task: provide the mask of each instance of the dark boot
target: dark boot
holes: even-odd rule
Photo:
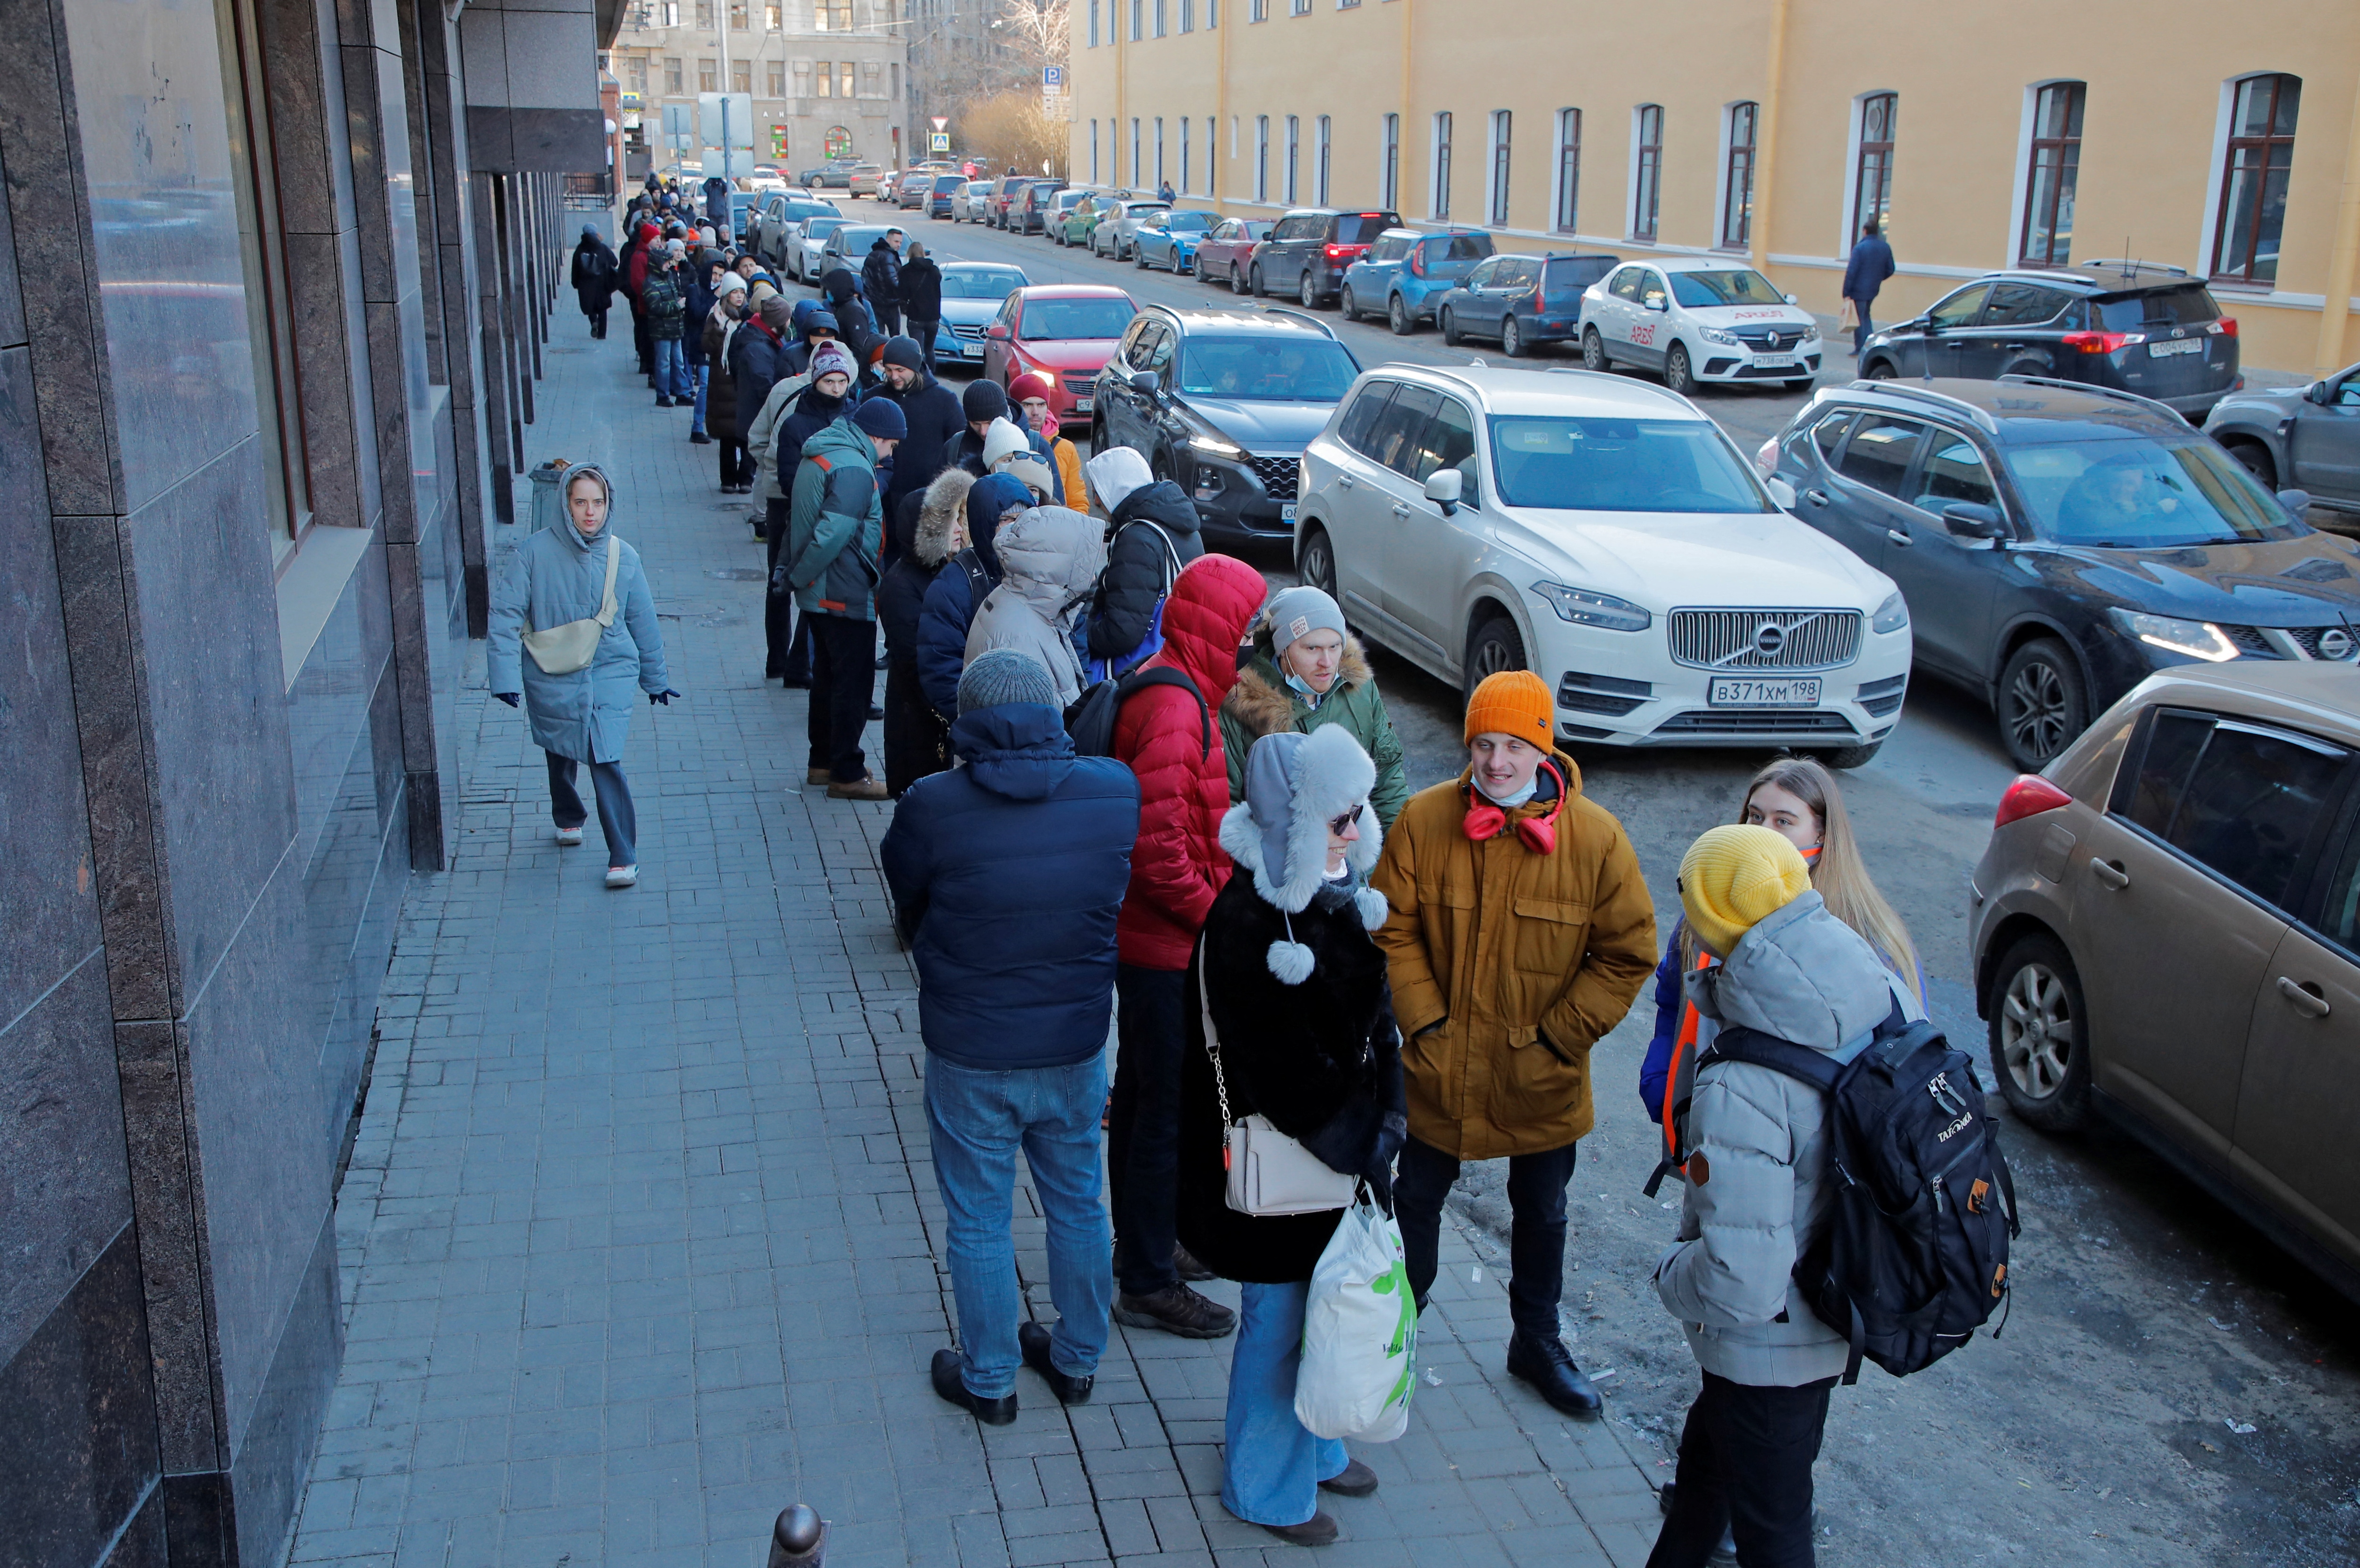
[[[1055,1368],[1051,1357],[1052,1337],[1049,1329],[1036,1322],[1028,1321],[1019,1324],[1018,1335],[1022,1360],[1045,1381],[1063,1405],[1086,1404],[1090,1398],[1094,1384],[1094,1376],[1072,1376]]]
[[[1602,1398],[1588,1378],[1582,1375],[1558,1337],[1535,1342],[1518,1332],[1512,1335],[1505,1361],[1508,1373],[1533,1387],[1552,1407],[1567,1416],[1584,1420],[1596,1420],[1602,1415]]]
[[[1349,1461],[1346,1469],[1334,1476],[1317,1483],[1319,1489],[1349,1497],[1363,1497],[1373,1495],[1378,1490],[1379,1481],[1372,1468],[1354,1458]]]
[[[1338,1539],[1339,1530],[1336,1520],[1324,1511],[1317,1511],[1311,1519],[1299,1524],[1287,1526],[1263,1525],[1264,1530],[1282,1540],[1301,1546],[1319,1546],[1332,1543]]]
[[[994,1399],[978,1398],[965,1387],[961,1374],[961,1358],[956,1350],[945,1348],[935,1351],[931,1365],[931,1380],[935,1392],[944,1399],[970,1412],[983,1424],[1001,1426],[1012,1423],[1018,1416],[1018,1402],[1014,1393]]]
[[[1179,1282],[1147,1296],[1119,1293],[1112,1314],[1116,1321],[1130,1327],[1158,1330],[1186,1338],[1215,1339],[1228,1336],[1236,1330],[1236,1312],[1200,1295]]]

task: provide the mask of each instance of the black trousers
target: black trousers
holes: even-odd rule
[[[802,685],[810,681],[812,663],[810,617],[804,617],[799,626],[795,623],[793,600],[791,593],[765,591],[766,679],[781,678]],[[774,577],[789,528],[789,501],[781,497],[765,501],[765,543],[769,571]]]
[[[897,307],[886,305],[873,305],[872,310],[880,332],[889,337],[901,334],[901,313]]]
[[[634,341],[639,359],[639,374],[650,377],[653,376],[653,341],[646,316],[635,309],[633,313]]]
[[[1816,1558],[1812,1532],[1813,1466],[1819,1451],[1834,1378],[1794,1387],[1742,1385],[1706,1372],[1701,1393],[1688,1411],[1680,1443],[1674,1497],[1646,1568],[1703,1568],[1726,1530],[1733,1532],[1738,1559],[1744,1568],[1812,1568]]]
[[[876,630],[873,620],[824,613],[806,613],[803,621],[810,635],[812,667],[807,724],[810,768],[826,768],[836,783],[857,783],[867,775],[862,740],[874,689]]]
[[[725,487],[751,483],[753,466],[750,453],[741,439],[734,435],[720,435],[714,438],[718,448],[719,483]]]
[[[589,322],[591,337],[595,340],[605,339],[606,333],[608,310],[605,307],[587,313]]]
[[[913,316],[907,323],[907,334],[915,340],[921,346],[927,372],[932,375],[935,370],[935,339],[940,327],[939,320],[921,320]]]
[[[1109,1166],[1116,1240],[1115,1268],[1117,1287],[1126,1295],[1147,1296],[1176,1283],[1176,1183],[1182,1058],[1185,1045],[1186,973],[1118,964],[1118,1056],[1110,1102]]]
[[[1509,1158],[1508,1190],[1512,1212],[1510,1305],[1513,1324],[1528,1340],[1555,1340],[1562,1335],[1558,1319],[1567,1219],[1566,1190],[1576,1167],[1578,1144]],[[1445,1200],[1459,1173],[1460,1161],[1410,1136],[1399,1155],[1393,1197],[1404,1241],[1406,1273],[1415,1299],[1423,1305],[1437,1276],[1440,1222]]]

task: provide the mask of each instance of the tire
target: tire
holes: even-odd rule
[[[1339,292],[1339,311],[1347,322],[1358,322],[1361,317],[1350,288],[1347,286]]]
[[[1501,345],[1503,355],[1512,358],[1522,358],[1527,355],[1528,349],[1523,338],[1522,330],[1513,315],[1510,313],[1502,319]]]
[[[2278,488],[2275,463],[2267,448],[2258,442],[2250,440],[2238,440],[2226,444],[2228,451],[2264,488],[2274,490]]]
[[[1240,296],[1250,296],[1252,291],[1251,280],[1248,275],[1240,272],[1233,260],[1229,268],[1229,281],[1233,294]]]
[[[1415,330],[1415,323],[1402,297],[1397,293],[1390,296],[1387,307],[1387,322],[1394,335],[1410,335]]]
[[[1136,269],[1144,270],[1148,269],[1148,261],[1142,250],[1134,246],[1133,254],[1133,259]]]
[[[1446,345],[1456,346],[1463,342],[1457,326],[1455,314],[1446,307],[1438,314],[1438,325],[1441,337]]]
[[[1505,614],[1495,614],[1479,625],[1470,638],[1462,671],[1463,696],[1470,701],[1477,686],[1485,676],[1500,671],[1528,668],[1527,657],[1516,624]]]
[[[1683,397],[1692,397],[1698,389],[1686,345],[1675,342],[1666,352],[1664,379],[1667,389]]]
[[[1585,329],[1582,340],[1582,356],[1585,367],[1593,371],[1603,372],[1611,369],[1611,362],[1606,354],[1601,334],[1592,326]]]
[[[2088,1020],[2077,970],[2062,946],[2046,932],[2023,936],[2010,948],[1994,971],[1988,1034],[1991,1068],[2011,1112],[2027,1125],[2048,1132],[2071,1132],[2086,1126],[2089,1117],[2090,1067],[2087,1046]]]
[[[1268,298],[1269,294],[1266,285],[1266,280],[1258,265],[1251,269],[1249,293],[1254,297]]]
[[[1880,751],[1884,742],[1882,739],[1861,745],[1839,748],[1818,754],[1825,765],[1832,769],[1852,770],[1867,765]]]
[[[1298,279],[1297,302],[1306,310],[1317,310],[1321,297],[1310,270],[1307,267]]]
[[[1864,378],[1876,381],[1891,380],[1896,378],[1896,367],[1891,361],[1881,359],[1874,362],[1863,370]]]
[[[1324,530],[1314,526],[1304,539],[1298,563],[1300,576],[1306,584],[1317,588],[1334,599],[1337,594],[1337,576],[1332,542]]]
[[[2026,773],[2038,773],[2060,753],[2088,726],[2090,713],[2078,666],[2063,643],[2049,637],[2027,641],[2010,657],[2000,677],[1995,706],[2001,741],[2015,764]]]

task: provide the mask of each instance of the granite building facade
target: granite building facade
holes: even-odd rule
[[[0,7],[0,1563],[259,1565],[279,1561],[339,1354],[333,1195],[396,916],[411,874],[443,865],[457,822],[453,715],[469,637],[483,631],[486,523],[505,520],[563,248],[562,174],[605,167],[595,51],[616,25],[589,0],[506,6],[411,0],[4,0]]]

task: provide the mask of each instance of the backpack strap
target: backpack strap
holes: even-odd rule
[[[1151,685],[1167,685],[1185,689],[1196,702],[1199,709],[1203,758],[1209,759],[1211,730],[1209,707],[1193,680],[1179,671],[1164,665],[1137,670],[1120,678],[1117,698],[1118,706],[1140,689]]]
[[[1721,1030],[1698,1060],[1698,1072],[1716,1061],[1727,1060],[1756,1064],[1808,1083],[1824,1092],[1832,1092],[1847,1069],[1824,1053],[1743,1026],[1728,1026]]]

